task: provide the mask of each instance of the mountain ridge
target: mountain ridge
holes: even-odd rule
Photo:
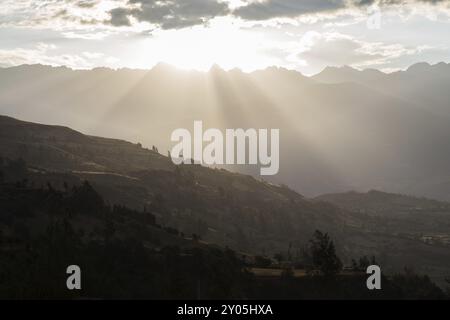
[[[164,154],[171,148],[170,135],[177,128],[191,129],[195,120],[202,120],[205,126],[223,130],[227,128],[281,128],[280,145],[280,174],[267,178],[274,183],[285,183],[307,197],[349,189],[363,191],[374,187],[391,192],[408,193],[449,200],[450,185],[445,177],[450,176],[447,164],[450,159],[450,148],[447,137],[450,133],[448,126],[450,93],[445,88],[450,84],[445,65],[441,64],[430,68],[443,68],[444,72],[425,72],[422,76],[406,77],[401,73],[388,75],[390,81],[377,81],[373,84],[358,82],[323,83],[286,69],[274,68],[248,73],[235,70],[205,73],[194,71],[167,70],[164,64],[153,70],[117,70],[105,69],[74,71],[68,69],[39,66],[25,66],[0,70],[0,113],[34,122],[63,124],[89,135],[123,139],[149,147],[154,145]],[[258,167],[242,166],[225,166],[226,169],[257,176]]]

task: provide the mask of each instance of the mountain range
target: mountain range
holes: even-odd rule
[[[315,76],[307,77],[295,71],[272,67],[248,74],[236,69],[225,71],[216,66],[207,72],[183,71],[161,63],[150,70],[110,69],[77,70],[39,65],[26,65],[0,69],[0,113],[40,123],[65,125],[91,135],[125,139],[149,147],[155,145],[164,155],[171,148],[170,133],[179,127],[192,130],[193,120],[202,120],[205,127],[222,128],[280,128],[280,172],[268,180],[277,183],[282,183],[307,196],[353,190],[364,192],[373,189],[450,200],[450,178],[449,111],[450,64],[442,63],[433,65],[418,63],[405,70],[387,74],[376,70],[358,70],[347,67],[338,68],[330,67]],[[234,171],[258,176],[258,167],[241,166],[224,167]]]

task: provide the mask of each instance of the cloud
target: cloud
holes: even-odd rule
[[[267,0],[269,1],[252,2],[245,6],[239,7],[232,14],[247,20],[265,20],[278,17],[285,17],[294,18],[306,14],[316,13],[330,11],[336,11],[334,10],[345,8],[345,1],[341,0],[306,0],[302,1],[294,0]]]
[[[117,6],[117,0],[108,0],[103,2],[100,0],[49,0],[45,1],[23,0],[2,0],[0,3],[0,26],[13,27],[30,27],[62,29],[82,27],[87,22],[93,23],[95,22],[99,23],[109,15],[104,10],[100,5],[101,3],[108,7]]]
[[[166,1],[148,0],[129,0],[127,6],[114,8],[109,12],[111,17],[107,22],[114,26],[131,26],[131,18],[139,22],[147,22],[151,24],[156,25],[164,29],[178,29],[191,26],[204,24],[212,18],[229,14],[230,10],[227,3],[221,1],[211,0],[170,0]]]
[[[130,19],[131,13],[129,9],[125,8],[118,7],[113,9],[109,12],[111,16],[110,20],[108,21],[111,25],[119,27],[122,26],[130,26],[131,24]]]
[[[24,27],[47,28],[65,31],[88,30],[94,27],[106,30],[128,27],[130,31],[140,32],[150,24],[150,28],[177,29],[205,24],[217,17],[229,16],[251,21],[262,21],[277,18],[312,18],[320,16],[334,17],[335,13],[351,9],[355,12],[363,12],[368,5],[379,4],[381,8],[389,6],[405,6],[409,4],[427,3],[433,7],[440,5],[448,4],[450,0],[283,0],[242,0],[238,1],[224,0],[80,0],[48,0],[44,1],[26,0],[0,0],[0,26],[13,27]]]
[[[388,44],[381,42],[369,42],[359,40],[351,36],[338,33],[329,33],[307,32],[301,39],[298,51],[289,58],[302,63],[307,62],[307,66],[303,70],[308,73],[316,72],[327,66],[350,66],[358,68],[379,67],[388,67],[390,63],[406,56],[410,56],[423,52],[421,51],[432,49],[426,46],[409,47],[396,43],[392,44]]]
[[[96,52],[92,52],[86,51],[82,53],[83,56],[89,59],[98,59],[104,56],[104,54],[102,53]]]
[[[86,30],[78,30],[62,32],[61,34],[64,38],[68,39],[72,39],[93,40],[100,40],[105,38],[111,35],[113,33],[112,32],[105,30],[104,31],[98,30],[92,30],[88,29]]]
[[[81,8],[92,8],[96,6],[99,2],[98,0],[81,0],[76,2],[76,5]]]
[[[264,1],[247,1],[247,4],[237,8],[233,13],[236,16],[246,20],[266,20],[276,18],[296,18],[305,15],[310,15],[334,12],[344,9],[361,9],[376,4],[382,7],[393,5],[405,5],[417,3],[426,3],[434,5],[440,4],[449,3],[449,0],[411,0],[407,1],[397,0],[300,0],[266,0]]]
[[[93,60],[98,59],[102,59],[112,64],[118,62],[112,57],[108,57],[105,59],[102,53],[84,51],[81,55],[73,54],[60,54],[55,52],[58,48],[54,45],[50,44],[40,43],[35,46],[30,48],[0,49],[0,67],[8,67],[26,64],[39,64],[55,66],[66,66],[75,69],[89,69],[95,66]]]
[[[355,39],[350,36],[334,33],[324,34],[320,34],[316,32],[309,32],[302,38],[300,53],[298,53],[299,57],[310,63],[337,66],[348,65],[352,65],[352,66],[369,63],[375,63],[381,59],[386,57],[372,46],[372,50],[367,49],[367,43],[362,42]]]

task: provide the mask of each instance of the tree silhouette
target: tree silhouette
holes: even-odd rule
[[[331,277],[337,274],[342,268],[342,262],[336,254],[335,247],[333,242],[327,233],[323,233],[317,229],[310,241],[309,252],[310,258],[311,256],[313,266],[315,271],[317,271],[322,275],[327,277]]]
[[[82,185],[78,187],[73,187],[72,195],[70,200],[73,207],[77,212],[86,214],[93,213],[100,213],[104,207],[104,203],[103,199],[95,189],[91,186],[89,182],[84,181]]]
[[[356,260],[352,259],[352,269],[353,271],[362,272],[364,271],[365,272],[368,266],[373,265],[378,265],[374,256],[370,257],[372,258],[370,259],[366,256],[364,256],[359,259],[359,264]]]

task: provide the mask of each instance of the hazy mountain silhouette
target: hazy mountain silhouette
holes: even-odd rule
[[[360,71],[347,66],[339,68],[333,67],[328,67],[312,78],[322,83],[336,83],[349,82],[358,83],[404,100],[416,107],[421,108],[441,116],[449,117],[449,108],[450,94],[448,91],[448,87],[450,80],[450,64],[442,62],[432,65],[425,62],[421,62],[410,66],[406,71],[399,71],[387,74],[374,69],[368,69]]]
[[[36,65],[0,69],[0,112],[31,121],[66,125],[89,134],[119,138],[141,143],[148,147],[155,144],[164,155],[170,147],[170,133],[177,128],[192,128],[193,120],[203,120],[205,127],[228,128],[281,128],[280,173],[270,181],[285,183],[306,196],[352,189],[364,191],[374,188],[389,191],[450,199],[450,147],[448,140],[450,129],[448,116],[450,77],[449,64],[441,63],[436,65],[417,64],[405,71],[385,74],[375,70],[356,71],[350,68],[328,68],[318,75],[308,78],[297,72],[278,68],[246,73],[236,69],[227,72],[215,66],[209,72],[181,71],[162,63],[151,70],[113,70],[102,68],[86,71],[75,71],[62,67],[58,68]],[[254,174],[258,172],[257,168],[232,166],[228,169]]]

